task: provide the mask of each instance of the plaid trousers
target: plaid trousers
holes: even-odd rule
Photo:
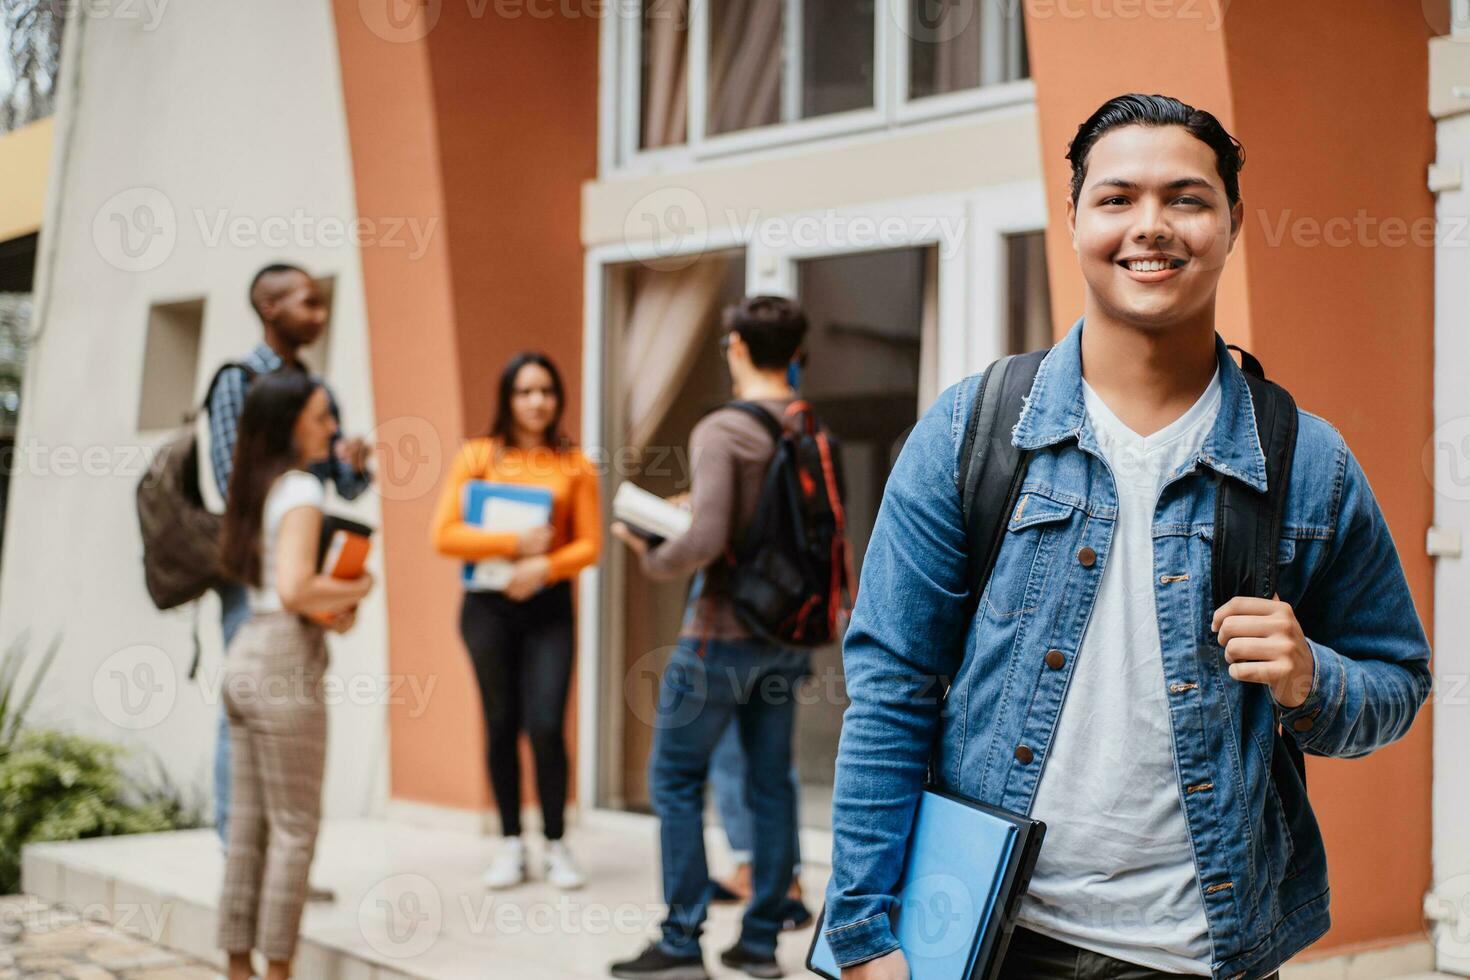
[[[290,612],[256,614],[238,631],[227,658],[222,696],[229,723],[233,764],[226,870],[219,908],[218,945],[229,954],[255,949],[271,961],[289,961],[294,955],[320,820],[327,722],[321,687],[328,655],[322,630]]]

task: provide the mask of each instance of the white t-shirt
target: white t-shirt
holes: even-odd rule
[[[1219,413],[1219,373],[1188,412],[1156,433],[1143,438],[1123,424],[1084,381],[1085,406],[1101,452],[1115,478],[1119,498],[1118,517],[1092,616],[1075,662],[1066,697],[1034,801],[1033,815],[1047,824],[1047,834],[1019,919],[1027,928],[1080,947],[1163,972],[1210,976],[1211,943],[1177,776],[1155,601],[1152,525],[1159,494],[1176,469],[1197,454]]]
[[[287,513],[299,507],[311,507],[322,511],[325,503],[325,490],[320,480],[308,472],[293,469],[286,472],[276,479],[267,495],[263,509],[261,551],[261,587],[249,589],[251,612],[277,612],[283,609],[275,584],[276,542],[281,522]]]

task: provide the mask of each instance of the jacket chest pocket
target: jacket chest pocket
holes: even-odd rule
[[[1056,553],[1068,536],[1074,522],[1080,519],[1081,512],[1074,504],[1054,499],[1038,491],[1029,491],[1022,494],[1010,516],[1005,536],[983,598],[983,605],[990,616],[1003,619],[1033,612],[1044,593]]]

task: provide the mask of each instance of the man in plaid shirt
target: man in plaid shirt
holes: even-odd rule
[[[282,369],[308,370],[298,358],[299,350],[317,340],[326,326],[327,310],[319,285],[307,272],[295,266],[274,264],[259,270],[251,284],[248,298],[263,324],[264,340],[239,361],[259,375]],[[210,456],[221,499],[228,499],[238,422],[250,382],[244,370],[227,367],[221,374],[209,402]],[[368,469],[369,447],[362,438],[334,439],[332,456],[310,470],[324,482],[330,480],[341,497],[353,500],[372,483]],[[231,778],[229,733],[226,715],[220,711],[215,764],[216,826],[222,840],[226,840]],[[250,614],[246,587],[235,582],[218,588],[222,609],[222,626],[226,648]],[[333,415],[341,422],[335,398],[327,387]]]

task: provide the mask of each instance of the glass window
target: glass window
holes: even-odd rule
[[[643,5],[641,24],[640,146],[645,149],[681,145],[687,140],[687,78],[688,0],[647,0]]]
[[[981,0],[910,0],[907,32],[909,47],[909,99],[920,99],[1029,77],[1022,4]]]
[[[803,11],[802,119],[833,113],[873,107],[874,101],[874,9],[872,0],[805,0]]]
[[[711,0],[706,133],[716,135],[874,106],[874,0]]]
[[[1020,353],[1047,348],[1053,345],[1052,322],[1044,231],[1006,235],[1008,353]]]

